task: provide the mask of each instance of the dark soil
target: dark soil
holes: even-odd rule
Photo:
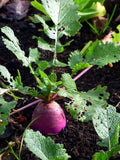
[[[91,160],[94,153],[102,150],[106,151],[106,148],[101,147],[96,144],[99,139],[97,135],[91,122],[84,123],[74,120],[70,115],[65,109],[64,103],[68,99],[64,99],[58,101],[63,108],[65,112],[67,120],[67,124],[66,128],[56,135],[50,136],[56,141],[54,142],[63,144],[66,149],[68,154],[71,155],[71,160]],[[107,90],[110,94],[110,98],[108,99],[108,103],[114,105],[117,109],[118,112],[120,112],[120,107],[119,103],[120,97],[120,62],[113,64],[113,67],[106,66],[101,69],[97,69],[97,67],[94,67],[78,80],[77,81],[78,90],[87,91],[99,85],[103,86],[107,86]],[[115,30],[120,21],[118,17],[120,12],[120,4],[119,0],[114,1],[106,0],[105,4],[107,9],[107,14],[111,14],[111,12],[115,4],[119,5],[118,6],[109,28],[105,33],[98,36],[92,32],[89,26],[85,23],[83,23],[83,26],[79,33],[74,37],[71,37],[75,39],[68,48],[67,46],[62,54],[58,54],[58,59],[63,62],[67,62],[70,53],[76,49],[80,50],[89,40],[95,40],[96,38],[101,39],[111,30]],[[24,50],[27,56],[29,50],[28,49],[29,47],[33,48],[37,47],[37,41],[32,39],[32,35],[43,35],[43,32],[39,32],[38,29],[41,25],[37,25],[37,28],[32,24],[28,16],[33,14],[37,12],[36,10],[30,7],[28,14],[24,19],[18,21],[18,20],[11,19],[7,17],[0,16],[0,28],[7,25],[11,27],[14,31],[16,35],[20,42],[20,47]],[[35,107],[34,106],[27,109],[8,118],[8,125],[6,131],[4,135],[0,137],[0,149],[3,149],[8,146],[6,140],[14,142],[16,141],[20,142],[23,132],[28,123],[30,122],[32,113]],[[28,69],[22,66],[21,62],[17,60],[17,58],[9,51],[5,47],[1,39],[0,40],[0,64],[6,66],[10,72],[14,77],[17,75],[17,69],[19,69],[21,74],[23,83],[26,85],[32,86],[35,82],[33,77],[30,74]],[[26,148],[25,144],[23,144],[21,160],[37,160],[39,159]],[[19,100],[16,109],[21,107],[31,102],[35,99],[29,96],[25,96],[24,100]],[[41,59],[50,60],[52,56],[51,53],[41,50],[40,49],[41,55]],[[65,72],[69,72],[68,68],[64,68],[60,69],[56,68],[56,73],[60,79],[61,74]],[[17,159],[13,155],[9,153],[9,154],[5,156],[4,160],[12,160]],[[19,145],[15,144],[14,150],[18,155],[19,149]],[[111,160],[120,160],[120,155],[117,155],[113,157],[112,156]],[[0,12],[1,13],[6,12],[3,7]],[[67,41],[68,39],[64,37],[63,39],[63,43]]]

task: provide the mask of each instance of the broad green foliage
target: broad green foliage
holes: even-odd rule
[[[93,156],[93,160],[108,160],[113,156],[117,154],[117,152],[119,152],[120,151],[120,147],[119,143],[117,144],[116,145],[106,152],[105,153],[102,149],[101,151],[94,154]],[[115,136],[117,135],[117,142],[119,138],[119,128],[117,127],[116,135]]]
[[[97,86],[97,87],[86,92],[78,91],[76,84],[72,77],[77,72],[82,69],[87,68],[94,65],[100,68],[110,63],[114,63],[120,60],[120,46],[114,42],[119,42],[119,38],[118,34],[114,34],[113,42],[104,44],[102,41],[98,40],[97,41],[88,43],[83,49],[82,51],[76,51],[72,52],[70,56],[67,64],[60,62],[57,58],[57,53],[63,52],[65,46],[69,46],[72,40],[63,45],[60,40],[63,36],[73,36],[79,31],[81,27],[80,21],[80,15],[87,18],[93,14],[98,14],[96,9],[100,8],[96,5],[98,4],[96,0],[90,0],[86,1],[80,0],[41,0],[42,3],[39,3],[35,0],[30,3],[46,15],[43,16],[35,15],[29,18],[35,23],[41,23],[43,27],[44,32],[52,43],[47,42],[41,37],[33,36],[33,40],[35,37],[38,41],[38,47],[44,50],[49,50],[50,52],[54,52],[53,58],[49,62],[44,60],[40,61],[40,54],[37,48],[32,49],[31,47],[29,50],[29,55],[25,57],[25,52],[20,49],[19,42],[14,33],[9,27],[4,27],[0,30],[6,35],[6,38],[2,36],[2,39],[7,48],[21,61],[25,67],[29,67],[31,75],[36,81],[36,86],[32,87],[26,86],[25,87],[21,80],[20,71],[18,71],[18,76],[14,79],[9,72],[4,66],[0,65],[1,81],[0,96],[0,123],[0,134],[4,134],[3,133],[7,124],[7,119],[12,108],[14,108],[16,104],[16,101],[7,102],[3,97],[4,92],[16,100],[20,98],[16,96],[15,91],[20,92],[23,94],[28,94],[48,102],[52,100],[58,99],[64,97],[68,97],[69,101],[66,105],[67,111],[68,109],[70,113],[76,120],[87,121],[92,120],[96,131],[101,141],[97,143],[102,146],[108,147],[108,152],[101,151],[93,156],[94,160],[101,158],[101,160],[108,160],[112,156],[117,153],[118,150],[120,150],[119,139],[118,140],[119,134],[120,116],[112,105],[107,107],[107,101],[106,101],[109,97],[109,93],[106,92],[106,87]],[[35,154],[40,158],[44,160],[66,160],[70,157],[63,148],[63,145],[59,144],[55,144],[51,138],[42,136],[40,132],[35,132],[32,130],[27,130],[26,128],[24,139],[28,148]],[[60,67],[64,67],[69,66],[72,71],[71,76],[68,72],[61,75],[61,81],[58,81],[58,77],[55,73],[55,66]],[[45,72],[49,68],[49,75]],[[101,0],[100,3],[104,3],[104,0]],[[80,12],[81,9],[84,12]]]
[[[58,86],[62,83],[59,81],[57,83],[56,79],[57,81],[56,74],[51,73],[48,77],[47,74],[46,75],[43,71],[39,70],[40,78],[39,85],[37,86],[41,91],[41,96],[44,96],[48,98],[48,99],[52,97],[52,94],[56,93],[58,88],[60,87]]]
[[[55,144],[53,140],[49,137],[47,137],[43,136],[39,131],[35,132],[32,130],[26,130],[25,133],[24,138],[24,142],[25,140],[26,145],[29,149],[31,151],[35,154],[42,160],[66,160],[70,158],[70,156],[65,152],[67,151],[63,148],[63,144]]]
[[[37,49],[31,49],[30,47],[30,51],[28,59],[25,55],[24,50],[23,52],[19,46],[19,42],[15,35],[14,34],[13,30],[10,28],[6,26],[2,28],[1,27],[1,31],[8,37],[6,38],[2,37],[2,39],[7,48],[14,53],[14,54],[18,59],[22,61],[24,66],[28,67],[30,63],[31,64],[32,62],[36,62],[39,58],[40,54]],[[10,35],[9,33],[10,31]]]
[[[55,33],[56,31],[55,35],[56,37],[56,33],[59,38],[61,38],[63,34],[70,36],[74,36],[79,30],[81,26],[77,20],[80,18],[77,14],[77,8],[78,8],[74,3],[72,0],[65,0],[67,1],[61,0],[56,1],[54,0],[49,1],[45,0],[42,0],[42,2],[43,6],[55,25]]]
[[[7,78],[7,82],[9,82],[12,86],[11,91],[12,89],[16,89],[20,92],[24,94],[29,94],[35,97],[39,97],[42,96],[43,98],[43,95],[48,98],[52,97],[52,95],[56,93],[61,83],[59,80],[57,83],[57,78],[55,74],[51,73],[53,74],[48,75],[44,73],[44,70],[48,68],[49,67],[53,66],[53,64],[59,66],[65,66],[67,65],[63,63],[58,61],[57,59],[51,60],[50,62],[44,61],[39,61],[40,55],[36,47],[35,49],[30,48],[29,51],[29,55],[30,56],[26,57],[24,52],[20,49],[19,45],[18,40],[14,34],[14,32],[10,28],[5,26],[5,27],[2,28],[2,32],[9,38],[9,34],[8,34],[11,30],[11,35],[12,39],[10,39],[9,40],[3,37],[2,38],[7,48],[13,52],[18,59],[22,61],[25,66],[30,68],[30,72],[32,73],[35,78],[37,83],[39,84],[37,86],[40,90],[40,92],[34,90],[36,89],[29,87],[25,86],[24,88],[22,83],[20,75],[13,80],[12,76],[10,74],[7,69],[3,66],[0,66],[0,70],[3,77],[6,78]],[[31,65],[33,62],[36,63],[37,66],[34,70]],[[0,90],[2,94],[7,91],[7,89],[1,88]],[[10,86],[5,86],[10,89]],[[17,49],[19,49],[19,53],[18,51]],[[12,46],[12,47],[9,46],[13,45]],[[8,31],[9,31],[8,33],[7,32]]]
[[[104,151],[100,151],[99,153],[95,153],[93,156],[93,160],[109,160],[109,158],[116,154],[120,150],[119,139],[119,133],[120,117],[120,113],[117,113],[115,107],[114,107],[110,105],[105,109],[101,108],[97,108],[95,113],[93,117],[92,118],[95,129],[97,133],[101,140],[101,141],[97,143],[101,146],[107,147],[108,149],[109,150],[105,153]]]
[[[2,80],[1,85],[3,86],[1,87],[0,88],[0,95],[4,94],[5,92],[9,92],[14,89],[17,89],[18,87],[18,83],[20,83],[20,78],[22,77],[16,77],[16,81],[15,81],[9,72],[7,68],[1,65],[0,66],[0,72],[1,76],[0,77]],[[6,84],[7,82],[7,86]]]
[[[95,129],[101,140],[102,141],[98,143],[99,145],[104,146],[109,148],[110,151],[112,147],[113,148],[116,144],[118,144],[119,140],[118,142],[118,135],[116,135],[116,130],[117,124],[120,124],[120,114],[118,113],[116,113],[116,111],[115,107],[109,105],[106,109],[106,110],[102,108],[98,108],[96,109],[96,113],[94,115],[92,119],[93,119],[93,122]]]
[[[86,0],[88,1],[82,0],[74,0],[76,5],[77,3],[79,7],[78,10],[78,15],[82,16],[81,17],[81,20],[80,21],[82,22],[88,19],[99,16],[104,16],[106,14],[106,10],[104,6],[105,5],[101,5],[104,3],[104,0]]]
[[[72,52],[69,58],[68,64],[69,66],[72,70],[72,72],[73,74],[82,69],[89,67],[91,65],[88,63],[83,63],[84,61],[84,59],[82,55],[79,51],[75,50],[77,51]]]
[[[106,88],[107,87],[101,87],[99,86],[95,89],[90,90],[87,92],[78,92],[77,89],[75,82],[72,79],[69,74],[63,74],[62,77],[62,81],[63,85],[65,88],[65,90],[63,90],[61,89],[58,93],[59,96],[62,96],[70,98],[71,100],[66,106],[70,113],[74,118],[82,121],[86,121],[90,120],[94,113],[97,108],[105,108],[107,104],[106,100],[108,99],[109,95],[109,93],[105,92]]]
[[[7,124],[7,119],[11,111],[11,109],[15,108],[17,102],[15,101],[8,102],[4,100],[4,99],[1,95],[0,100],[0,118],[2,121],[2,123],[0,125],[0,134],[1,136],[4,132],[6,128],[5,128],[8,123]]]
[[[64,48],[64,46],[70,45],[70,42],[66,44],[60,44],[62,43],[58,40],[64,35],[69,36],[73,36],[80,30],[81,26],[80,22],[77,21],[81,18],[80,17],[77,13],[77,9],[78,9],[77,5],[75,5],[73,0],[65,0],[67,1],[61,0],[57,0],[59,1],[54,0],[46,1],[48,0],[43,0],[42,2],[42,6],[47,14],[48,14],[54,25],[52,27],[47,24],[45,18],[38,15],[33,16],[35,17],[30,17],[33,22],[36,23],[42,23],[44,31],[44,32],[50,39],[54,39],[55,41],[55,43],[54,44],[50,44],[40,37],[33,37],[38,39],[38,46],[43,49],[58,53],[63,52]],[[33,1],[34,7],[36,3],[36,2]]]
[[[6,33],[6,35],[8,39],[7,39],[3,37],[2,38],[3,41],[7,48],[13,52],[16,56],[18,59],[22,61],[24,66],[28,66],[28,62],[26,56],[25,58],[25,54],[24,51],[21,50],[19,46],[19,42],[17,38],[15,37],[14,33],[11,28],[10,28],[6,26],[1,29],[1,30],[5,35]]]
[[[113,156],[117,154],[117,153],[120,149],[120,145],[115,146],[117,147],[113,147],[110,151],[104,152],[102,149],[101,151],[94,154],[93,156],[93,160],[108,160]]]
[[[87,61],[89,63],[93,65],[97,65],[100,68],[109,63],[114,63],[119,61],[120,59],[120,45],[119,47],[116,43],[112,42],[103,44],[104,43],[100,41],[96,41],[89,49],[88,53],[86,54],[85,59],[86,59],[85,62]]]
[[[102,150],[99,152],[94,154],[93,156],[93,160],[108,160],[106,153]]]
[[[72,36],[76,34],[79,30],[81,28],[81,24],[77,21],[80,17],[77,15],[77,11],[78,7],[75,5],[73,0],[66,0],[68,1],[60,0],[57,1],[53,0],[50,1],[44,0],[42,1],[42,5],[45,10],[50,17],[53,22],[55,25],[55,27],[52,27],[52,31],[51,29],[45,22],[43,18],[36,15],[39,20],[43,25],[46,32],[50,32],[46,34],[49,36],[51,33],[53,37],[50,36],[50,37],[55,39],[56,34],[58,34],[59,39],[64,34],[70,36]]]
[[[76,84],[75,83],[69,74],[66,73],[62,75],[62,81],[63,85],[66,89],[66,90],[70,91],[74,91],[77,90]]]
[[[77,51],[72,52],[70,56],[69,61],[68,63],[70,67],[74,73],[80,69],[82,69],[88,67],[90,66],[88,65],[95,65],[99,67],[97,68],[101,68],[109,63],[114,63],[119,61],[120,59],[120,46],[118,45],[114,42],[109,42],[111,43],[106,42],[105,45],[102,41],[96,40],[98,41],[93,42],[91,46],[89,48],[87,52],[84,57],[83,59],[83,55],[82,57],[81,52]]]

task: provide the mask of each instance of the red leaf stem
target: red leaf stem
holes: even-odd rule
[[[36,100],[32,102],[27,105],[24,106],[19,109],[16,110],[11,113],[10,112],[10,116],[25,109],[38,103],[44,100],[40,99],[37,99],[39,100]]]
[[[92,64],[91,66],[85,69],[79,74],[75,77],[72,79],[75,81],[81,77],[83,75],[89,70],[93,67]],[[52,97],[53,100],[56,96],[57,97],[58,94],[57,93]],[[66,87],[62,87],[63,91],[65,88]]]

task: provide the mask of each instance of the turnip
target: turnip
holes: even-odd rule
[[[38,117],[32,124],[32,126],[31,126],[33,130],[37,131],[37,130],[41,132],[43,134],[56,134],[60,132],[66,125],[66,118],[62,108],[61,107],[57,102],[53,101],[52,101],[48,103],[46,103],[43,101],[44,102],[40,102],[36,107],[34,111],[32,116],[32,120],[33,120],[37,117]]]

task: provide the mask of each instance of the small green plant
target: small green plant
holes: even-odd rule
[[[108,14],[105,26],[103,24],[103,26],[99,31],[98,29],[95,23],[93,26],[88,20],[86,20],[87,24],[91,27],[92,30],[95,34],[100,35],[100,34],[105,32],[108,28],[110,24],[116,10],[117,6],[116,4],[115,6],[112,13],[110,17],[109,16]]]
[[[104,5],[102,4],[104,4],[104,0],[86,0],[88,1],[80,0],[74,0],[74,2],[77,6],[78,4],[78,15],[80,16],[80,20],[81,22],[85,21],[94,17],[103,16],[106,14],[106,10]],[[44,14],[46,16],[43,16],[45,20],[48,20],[46,21],[50,20],[50,16],[49,15],[45,10],[43,4],[39,2],[36,0],[35,0],[31,2],[32,6],[33,6]]]
[[[22,62],[23,66],[28,67],[36,82],[36,86],[25,86],[21,79],[20,71],[18,71],[18,77],[13,78],[6,67],[0,65],[0,72],[2,81],[0,91],[0,121],[1,119],[0,128],[0,135],[4,133],[7,123],[8,116],[13,114],[16,112],[10,113],[11,109],[15,108],[18,99],[23,99],[26,94],[38,99],[17,111],[19,111],[38,103],[38,104],[34,112],[36,114],[36,118],[32,124],[34,131],[26,129],[23,138],[28,148],[42,160],[66,160],[70,158],[61,144],[55,144],[51,138],[43,136],[41,133],[45,134],[58,133],[65,127],[66,123],[65,115],[58,103],[57,106],[55,100],[67,97],[70,101],[65,103],[66,108],[75,119],[87,122],[91,120],[97,133],[101,140],[98,144],[108,148],[108,152],[101,151],[93,156],[94,160],[100,159],[107,160],[120,150],[120,146],[118,141],[119,133],[119,125],[120,123],[119,118],[120,114],[116,112],[114,106],[108,105],[106,100],[109,98],[109,93],[106,92],[106,86],[102,87],[100,85],[86,92],[78,91],[75,81],[78,79],[94,66],[101,68],[109,63],[114,63],[120,60],[120,46],[116,44],[119,40],[118,34],[114,34],[113,42],[107,43],[103,43],[102,40],[97,40],[89,43],[80,51],[76,50],[70,54],[68,61],[66,64],[57,60],[57,54],[64,51],[64,47],[71,43],[63,44],[60,41],[63,35],[66,36],[73,36],[80,30],[81,26],[79,20],[80,18],[77,13],[78,9],[78,6],[74,4],[73,0],[66,1],[52,0],[48,1],[46,0],[42,0],[42,5],[37,2],[37,7],[43,7],[39,9],[46,15],[42,17],[35,15],[30,19],[35,23],[41,23],[43,26],[44,33],[49,37],[50,41],[54,39],[54,43],[49,43],[41,37],[34,36],[33,38],[37,38],[38,42],[38,47],[54,53],[52,61],[40,60],[39,61],[40,55],[37,48],[29,48],[29,56],[25,56],[25,52],[19,47],[19,42],[12,29],[6,26],[1,29],[2,33],[4,33],[6,37],[2,36],[2,39],[7,48]],[[56,66],[61,67],[67,66],[71,69],[71,73],[66,73],[62,74],[59,80],[54,70]],[[46,123],[52,121],[52,126],[55,130],[51,130],[42,126],[37,125],[44,121],[40,118],[46,114],[50,115],[49,119],[45,119]],[[13,100],[8,103],[4,98],[4,94],[11,96]],[[53,109],[60,110],[60,113],[48,111],[54,103]],[[48,17],[50,22],[53,24],[52,27],[47,24],[46,16]],[[18,92],[22,93],[23,96],[18,97],[16,94]],[[46,69],[50,69],[51,73],[47,74]],[[59,118],[60,123],[53,118]],[[33,62],[36,66],[34,68]],[[57,128],[54,128],[53,126],[57,126]],[[83,71],[79,73],[82,69]]]
[[[74,0],[75,4],[77,4],[79,6],[78,10],[78,14],[81,18],[80,20],[81,22],[85,21],[94,17],[103,16],[106,14],[106,10],[104,5],[102,4],[104,4],[104,0],[86,0],[88,1],[80,0]]]

